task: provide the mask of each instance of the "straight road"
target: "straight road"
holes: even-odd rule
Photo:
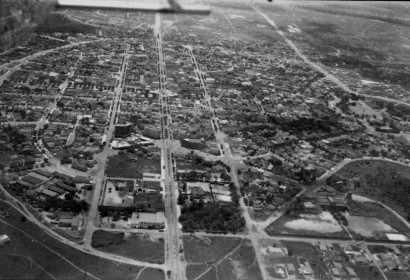
[[[221,130],[219,124],[219,120],[212,106],[211,99],[209,94],[199,66],[193,51],[192,47],[187,46],[188,53],[190,54],[192,62],[194,63],[195,71],[200,81],[200,84],[203,91],[203,95],[209,110],[211,113],[211,119],[212,125],[214,129],[216,139],[221,149],[224,158],[226,163],[230,166],[231,172],[231,177],[232,181],[236,187],[239,197],[239,182],[237,174],[236,166],[234,163],[235,159],[233,157],[228,143],[226,143],[226,136]],[[263,257],[259,248],[258,239],[264,232],[257,227],[253,226],[253,222],[245,205],[243,199],[239,199],[239,205],[246,222],[246,226],[247,236],[251,241],[259,264],[262,277],[265,280],[269,279],[269,278]]]
[[[161,131],[162,135],[161,139],[162,143],[162,178],[164,183],[166,196],[165,197],[165,211],[167,224],[166,253],[166,263],[170,270],[170,275],[171,279],[178,280],[186,279],[185,274],[185,270],[181,261],[182,254],[180,251],[182,244],[180,241],[180,230],[178,226],[178,208],[177,204],[178,192],[177,184],[175,181],[175,164],[172,158],[172,150],[171,133],[169,125],[171,120],[170,117],[166,76],[165,67],[165,62],[163,56],[162,49],[161,16],[157,12],[156,17],[156,23],[154,33],[157,45],[158,61],[158,72],[160,88],[161,120]]]
[[[87,219],[87,225],[84,237],[85,244],[91,249],[91,242],[93,233],[96,229],[95,225],[98,214],[98,206],[100,201],[101,193],[103,189],[104,177],[108,156],[108,152],[111,138],[112,140],[115,126],[115,121],[116,113],[118,109],[121,95],[123,87],[123,83],[120,82],[124,79],[125,69],[125,63],[129,60],[124,59],[122,64],[120,68],[120,72],[119,79],[120,81],[114,91],[113,113],[111,115],[109,126],[106,135],[106,143],[104,147],[103,152],[98,155],[100,162],[99,168],[95,177],[95,188],[89,212]],[[126,45],[123,55],[127,58],[130,47],[129,45]]]

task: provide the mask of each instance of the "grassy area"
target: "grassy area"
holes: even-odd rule
[[[214,266],[213,268],[212,268],[200,278],[198,279],[201,280],[216,280],[218,279],[216,274],[216,270]]]
[[[218,267],[217,274],[218,272],[218,279],[230,280],[245,279],[249,279],[258,280],[262,278],[258,263],[251,241],[246,240],[239,249],[234,252],[230,257],[225,259]]]
[[[353,267],[357,275],[360,280],[384,280],[383,276],[381,274],[377,268],[373,266],[369,266],[365,265],[366,266],[359,265],[353,266]]]
[[[386,272],[385,274],[388,279],[391,280],[408,280],[410,279],[405,272]]]
[[[30,222],[21,222],[21,215],[12,209],[11,213],[11,217],[0,220],[0,232],[9,236],[12,241],[1,249],[1,254],[11,254],[18,255],[31,259],[54,277],[58,279],[91,279],[90,276],[86,276],[79,268],[94,275],[102,280],[134,280],[142,268],[138,266],[128,265],[87,254],[77,250],[58,241]],[[30,275],[31,265],[21,266],[22,260],[18,258],[9,258],[7,264],[1,264],[1,267],[9,266],[7,270],[8,275]],[[0,207],[4,207],[9,208],[7,204],[0,202]],[[38,280],[43,278],[34,278]],[[47,280],[47,276],[43,277]]]
[[[147,267],[147,268],[144,269],[140,275],[137,280],[164,280],[165,278],[164,272],[160,269],[156,269]]]
[[[211,270],[198,279],[222,279],[226,280],[249,279],[261,279],[261,275],[255,253],[251,241],[245,239],[222,237],[206,237],[184,236],[183,241],[184,241],[185,255],[187,262],[196,264],[188,264],[186,273],[189,280],[193,280],[211,266],[213,266]]]
[[[316,277],[325,280],[331,280],[332,278],[330,275],[319,251],[315,249],[313,245],[309,243],[301,242],[282,241],[283,245],[287,248],[290,256],[298,256],[306,258],[309,262],[314,273]]]
[[[6,253],[0,253],[0,258],[8,260],[0,262],[1,278],[4,279],[45,279],[43,280],[54,279],[44,271],[35,261],[31,261],[29,257],[23,256],[18,256]],[[25,268],[27,269],[20,269]]]
[[[161,238],[154,239],[147,234],[140,234],[117,232],[110,232],[102,230],[98,230],[93,234],[91,246],[101,251],[111,253],[141,261],[156,263],[164,263],[164,240]]]
[[[160,159],[139,159],[136,161],[131,160],[125,155],[117,155],[115,156],[109,157],[108,161],[108,165],[106,169],[106,176],[111,177],[136,178],[142,178],[142,173],[161,173]]]
[[[359,161],[348,164],[333,176],[328,179],[328,183],[332,183],[340,177],[345,178],[353,179],[357,182],[356,185],[357,186],[354,192],[374,199],[389,206],[406,218],[410,215],[410,205],[407,203],[410,198],[410,193],[408,187],[410,183],[410,168],[403,165],[381,160],[367,160],[365,161]]]
[[[208,268],[208,265],[206,264],[200,264],[196,265],[192,264],[188,264],[187,267],[186,271],[186,275],[189,280],[192,280],[199,276],[202,273]]]
[[[354,215],[360,216],[371,217],[375,217],[379,219],[388,224],[399,231],[405,233],[410,234],[410,229],[400,220],[387,209],[381,205],[376,203],[368,202],[359,202],[351,200],[348,200],[348,205],[350,208],[350,213]]]
[[[210,263],[218,260],[228,253],[240,244],[241,240],[240,238],[220,237],[210,237],[188,236],[183,236],[183,240],[185,252],[185,257],[188,262],[192,262],[197,263],[202,262],[206,262]]]

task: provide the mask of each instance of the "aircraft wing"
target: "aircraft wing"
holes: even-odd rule
[[[131,11],[156,12],[182,13],[199,14],[209,14],[210,11],[209,7],[201,5],[184,3],[185,4],[180,3],[175,0],[161,0],[157,1],[137,0],[87,0],[89,1],[81,0],[57,0],[57,6],[63,8],[95,9],[117,9]]]

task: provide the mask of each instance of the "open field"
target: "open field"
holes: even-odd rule
[[[198,279],[200,280],[216,280],[218,279],[216,274],[216,270],[215,267],[213,267],[208,271],[203,275],[203,276]]]
[[[156,263],[164,263],[164,240],[161,238],[153,238],[146,234],[134,234],[118,232],[111,232],[100,230],[98,230],[93,234],[91,246],[101,251],[115,254],[141,261]]]
[[[123,264],[93,256],[79,251],[61,243],[48,235],[35,225],[28,221],[24,222],[21,221],[21,215],[11,209],[11,217],[0,220],[0,232],[9,236],[12,241],[1,249],[1,255],[18,255],[24,258],[31,258],[33,262],[33,273],[40,273],[35,267],[42,267],[45,275],[49,274],[58,279],[79,279],[85,277],[85,272],[92,274],[100,279],[113,280],[134,280],[142,268],[137,266]],[[1,264],[1,268],[8,266],[7,272],[9,276],[16,275],[23,278],[25,274],[31,277],[31,265],[20,266],[23,262],[21,258],[9,258],[10,262],[6,264]],[[0,202],[0,206],[8,208],[7,204]],[[47,279],[47,275],[43,278]],[[90,280],[90,277],[85,278]]]
[[[386,272],[385,274],[388,279],[391,280],[408,280],[410,279],[405,272]]]
[[[187,267],[186,271],[186,275],[189,280],[192,280],[199,276],[202,273],[208,268],[208,265],[206,264],[188,264]]]
[[[183,240],[185,251],[185,257],[188,262],[196,263],[207,262],[211,263],[218,260],[231,251],[240,244],[241,240],[240,238],[218,237],[204,237],[190,236],[184,235]]]
[[[361,265],[354,265],[353,267],[359,279],[364,280],[384,280],[383,276],[381,275],[379,271],[375,266]]]
[[[187,277],[191,280],[206,272],[200,279],[225,279],[229,280],[244,279],[261,279],[261,275],[252,244],[249,240],[245,239],[221,237],[204,237],[184,236],[184,241],[185,255],[188,263],[187,272]]]
[[[376,200],[383,203],[392,208],[405,218],[410,217],[410,206],[408,202],[410,198],[410,193],[408,189],[410,182],[410,168],[400,164],[379,160],[368,160],[364,161],[359,161],[350,163],[344,167],[334,175],[328,179],[327,183],[331,184],[341,178],[348,178],[355,181],[356,187],[353,192]]]
[[[142,178],[142,173],[161,173],[160,160],[146,159],[139,159],[136,161],[131,160],[127,156],[123,155],[116,155],[118,156],[113,156],[108,159],[108,165],[106,169],[106,176],[109,177],[137,178]]]
[[[410,31],[407,9],[409,5],[405,3],[388,4],[375,2],[370,5],[363,3],[336,1],[329,3],[321,1],[282,1],[270,3],[262,2],[257,6],[271,17],[282,31],[299,46],[302,51],[311,58],[328,66],[334,68],[354,69],[364,78],[384,81],[384,79],[408,87],[410,80],[405,76],[409,73],[403,70],[405,66],[400,62],[407,61],[410,57],[408,50]],[[289,26],[296,27],[300,32],[294,32]]]
[[[256,279],[254,280],[262,279],[261,273],[259,267],[252,244],[249,240],[246,240],[239,249],[234,252],[230,257],[225,259],[218,267],[217,271],[218,279],[231,280],[237,280],[241,279],[245,280],[250,279]]]
[[[142,272],[138,278],[134,280],[161,280],[165,279],[165,276],[163,271],[159,269],[157,269],[146,267]]]
[[[400,220],[388,210],[381,205],[376,203],[370,202],[360,202],[352,200],[348,200],[347,203],[350,208],[349,214],[359,216],[366,218],[376,218],[394,229],[410,237],[410,229]],[[387,239],[386,235],[381,235],[380,238],[383,239]],[[354,231],[354,227],[352,230]]]
[[[26,256],[22,256],[5,253],[0,253],[0,258],[4,260],[4,258],[8,260],[0,262],[0,267],[1,273],[0,278],[3,279],[45,279],[43,280],[53,279],[52,276],[48,275],[48,272],[43,269],[38,263],[33,260],[30,260],[30,257]],[[24,267],[30,269],[20,269]]]

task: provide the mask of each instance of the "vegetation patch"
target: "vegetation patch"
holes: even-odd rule
[[[154,239],[147,234],[141,234],[117,232],[110,232],[102,230],[98,230],[93,234],[91,246],[98,250],[119,255],[141,261],[145,261],[155,263],[164,263],[164,241],[162,238]]]
[[[328,184],[333,184],[341,178],[348,178],[354,181],[354,192],[374,199],[377,201],[384,203],[392,208],[404,217],[408,219],[410,218],[410,205],[408,202],[410,198],[410,168],[404,165],[381,160],[366,160],[349,163],[333,176],[328,179]]]
[[[131,160],[128,156],[124,155],[117,155],[109,158],[108,161],[108,165],[106,169],[106,176],[109,177],[132,178],[142,178],[144,172],[151,173],[161,173],[160,160],[154,159],[143,159]]]
[[[184,205],[181,211],[181,216],[179,217],[179,221],[182,225],[185,231],[191,231],[204,230],[208,232],[237,232],[243,229],[245,225],[245,221],[239,209],[232,203],[225,203],[211,202],[205,203],[202,201],[198,202],[194,201],[188,205]]]

